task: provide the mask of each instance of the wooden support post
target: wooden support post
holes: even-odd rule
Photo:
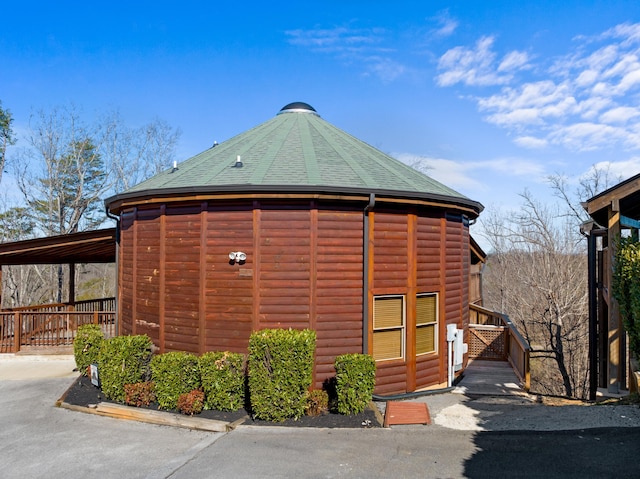
[[[75,293],[76,295],[75,288],[75,263],[71,262],[73,263],[69,263],[69,287],[68,300],[70,304],[74,307],[73,309],[75,310]]]
[[[21,313],[16,311],[14,314],[14,353],[18,353],[20,351],[22,331],[22,317]]]
[[[609,357],[608,360],[608,391],[614,393],[619,393],[620,387],[625,385],[620,383],[623,376],[624,363],[620,359],[623,353],[622,345],[624,344],[622,337],[624,333],[621,322],[617,301],[610,294],[609,316],[607,332]],[[613,204],[608,208],[608,242],[609,266],[608,270],[603,273],[608,277],[607,284],[611,286],[614,283],[612,278],[613,274],[616,241],[620,234],[620,214],[617,210],[617,205]]]

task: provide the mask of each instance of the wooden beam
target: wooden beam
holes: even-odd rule
[[[407,247],[407,268],[408,272],[406,314],[406,356],[407,372],[406,391],[416,391],[416,328],[417,320],[416,316],[417,290],[417,217],[414,213],[407,215],[407,232],[408,236]]]
[[[611,294],[610,299],[608,325],[606,334],[608,339],[608,366],[607,370],[608,382],[608,391],[614,393],[618,393],[621,385],[622,370],[625,366],[620,362],[622,337],[623,331],[617,302]],[[614,264],[615,250],[615,242],[620,233],[620,213],[613,211],[612,205],[609,205],[608,212],[608,243],[607,254],[609,254],[609,263],[610,267],[603,273],[608,277],[607,284],[613,285],[612,272],[612,265]]]
[[[598,196],[591,200],[586,202],[586,209],[589,215],[591,215],[605,208],[610,207],[614,199],[620,200],[640,190],[640,175],[633,180],[626,183],[622,182],[619,186],[612,188],[603,194]]]

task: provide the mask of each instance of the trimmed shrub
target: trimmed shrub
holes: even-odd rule
[[[165,409],[176,409],[180,395],[200,388],[200,374],[198,357],[193,354],[185,352],[170,352],[154,356],[151,361],[151,368],[152,378],[155,384],[155,389],[157,401],[160,408]]]
[[[225,411],[235,411],[243,407],[245,396],[245,358],[243,354],[227,352],[209,352],[202,355],[199,359],[200,374],[202,387],[205,394],[204,408]]]
[[[98,325],[92,324],[78,326],[77,334],[73,342],[73,347],[75,362],[78,370],[83,376],[87,376],[87,368],[92,364],[97,364],[101,346],[104,341],[104,334]]]
[[[305,409],[305,414],[308,416],[318,416],[324,414],[328,412],[329,397],[327,392],[321,389],[315,389],[308,393]]]
[[[336,357],[335,361],[336,377],[337,409],[340,414],[356,414],[364,411],[372,399],[373,392],[375,385],[375,376],[376,370],[375,361],[371,356],[363,354],[346,354]]]
[[[108,339],[103,342],[98,358],[98,365],[102,391],[108,399],[124,402],[125,398],[124,385],[147,381],[149,377],[149,365],[152,354],[152,341],[147,335],[136,335],[134,336],[120,336]]]
[[[203,409],[205,396],[204,392],[200,390],[194,390],[187,393],[180,394],[177,404],[178,409],[184,414],[188,415],[192,415],[201,413]]]
[[[124,385],[125,397],[125,403],[128,405],[137,407],[148,406],[153,402],[155,402],[156,398],[154,388],[154,383],[150,381],[136,383]]]
[[[306,403],[306,394],[311,385],[316,341],[315,331],[305,330],[266,329],[252,333],[249,342],[249,376],[248,380],[251,409],[255,418],[277,422],[290,418],[299,418],[304,415]]]

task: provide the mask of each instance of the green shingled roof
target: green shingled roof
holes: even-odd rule
[[[296,190],[306,191],[383,192],[405,197],[432,197],[457,199],[481,212],[482,206],[448,187],[350,135],[322,119],[311,106],[304,103],[293,103],[284,107],[274,118],[205,151],[143,182],[107,201],[115,200],[123,196],[130,197],[155,191],[210,191],[218,189],[241,192],[273,190],[289,191]]]

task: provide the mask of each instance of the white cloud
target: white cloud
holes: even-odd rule
[[[495,65],[496,53],[491,50],[495,38],[487,36],[479,39],[473,49],[462,47],[455,47],[446,52],[439,60],[438,69],[444,72],[436,76],[439,86],[451,86],[459,82],[470,86],[482,86],[506,84],[511,79],[511,75],[503,75],[499,74]]]
[[[493,92],[475,97],[479,111],[484,112],[486,121],[515,132],[514,144],[527,148],[539,148],[549,144],[560,145],[573,151],[588,151],[619,146],[629,149],[640,149],[640,128],[636,121],[640,114],[637,100],[640,95],[640,24],[625,23],[614,27],[595,37],[579,37],[571,51],[561,57],[552,60],[548,67],[543,64],[534,65],[530,54],[513,50],[497,63],[493,36],[484,36],[471,48],[460,46],[446,52],[441,56],[438,67],[441,71],[436,80],[441,87],[459,83],[468,86],[493,86]],[[518,84],[514,71],[526,72],[528,79]]]
[[[403,162],[423,172],[429,176],[454,189],[468,191],[485,191],[489,188],[488,183],[480,179],[478,172],[485,174],[490,171],[496,174],[512,177],[523,177],[537,179],[543,178],[545,173],[544,168],[540,163],[517,158],[503,158],[484,161],[466,162],[442,158],[426,157],[408,153],[400,153],[392,155]]]
[[[453,34],[459,25],[458,21],[450,17],[448,11],[444,11],[437,15],[434,19],[438,25],[436,29],[432,31],[433,35],[440,37],[447,37]]]
[[[499,63],[498,70],[499,72],[506,71],[511,71],[520,69],[527,66],[529,61],[529,57],[526,52],[512,51],[505,56],[500,64]]]
[[[606,180],[608,180],[608,184],[603,185],[604,189],[608,188],[619,182],[636,175],[640,173],[640,156],[634,156],[625,160],[617,161],[602,161],[593,165],[585,172],[579,176],[579,180],[593,178],[595,170],[605,172]]]
[[[590,151],[598,149],[604,146],[613,144],[619,141],[623,141],[627,135],[624,129],[597,123],[585,122],[581,122],[558,128],[548,135],[549,140],[553,143],[564,146],[569,149],[575,151]]]
[[[379,77],[384,83],[388,83],[403,75],[407,70],[405,66],[389,58],[377,56],[367,57],[367,71],[372,74]]]
[[[379,42],[378,33],[380,32],[375,30],[351,29],[344,27],[337,27],[330,29],[319,29],[305,30],[299,29],[286,31],[285,33],[289,38],[289,43],[296,45],[311,47],[326,50],[344,50],[347,46],[362,45],[370,45]]]
[[[613,108],[603,113],[599,118],[601,122],[606,123],[624,123],[633,118],[640,116],[640,111],[638,108],[625,106],[623,107],[619,107]]]
[[[514,143],[524,148],[533,149],[540,149],[545,148],[548,144],[548,140],[535,137],[531,136],[519,136],[514,139]]]
[[[385,37],[387,32],[383,29],[377,28],[362,29],[345,27],[337,27],[332,29],[290,30],[285,32],[290,44],[308,48],[315,52],[333,55],[341,61],[351,65],[357,65],[361,67],[364,75],[371,75],[379,77],[383,83],[388,83],[402,76],[408,71],[407,67],[394,58],[395,49],[385,45],[387,41]]]

